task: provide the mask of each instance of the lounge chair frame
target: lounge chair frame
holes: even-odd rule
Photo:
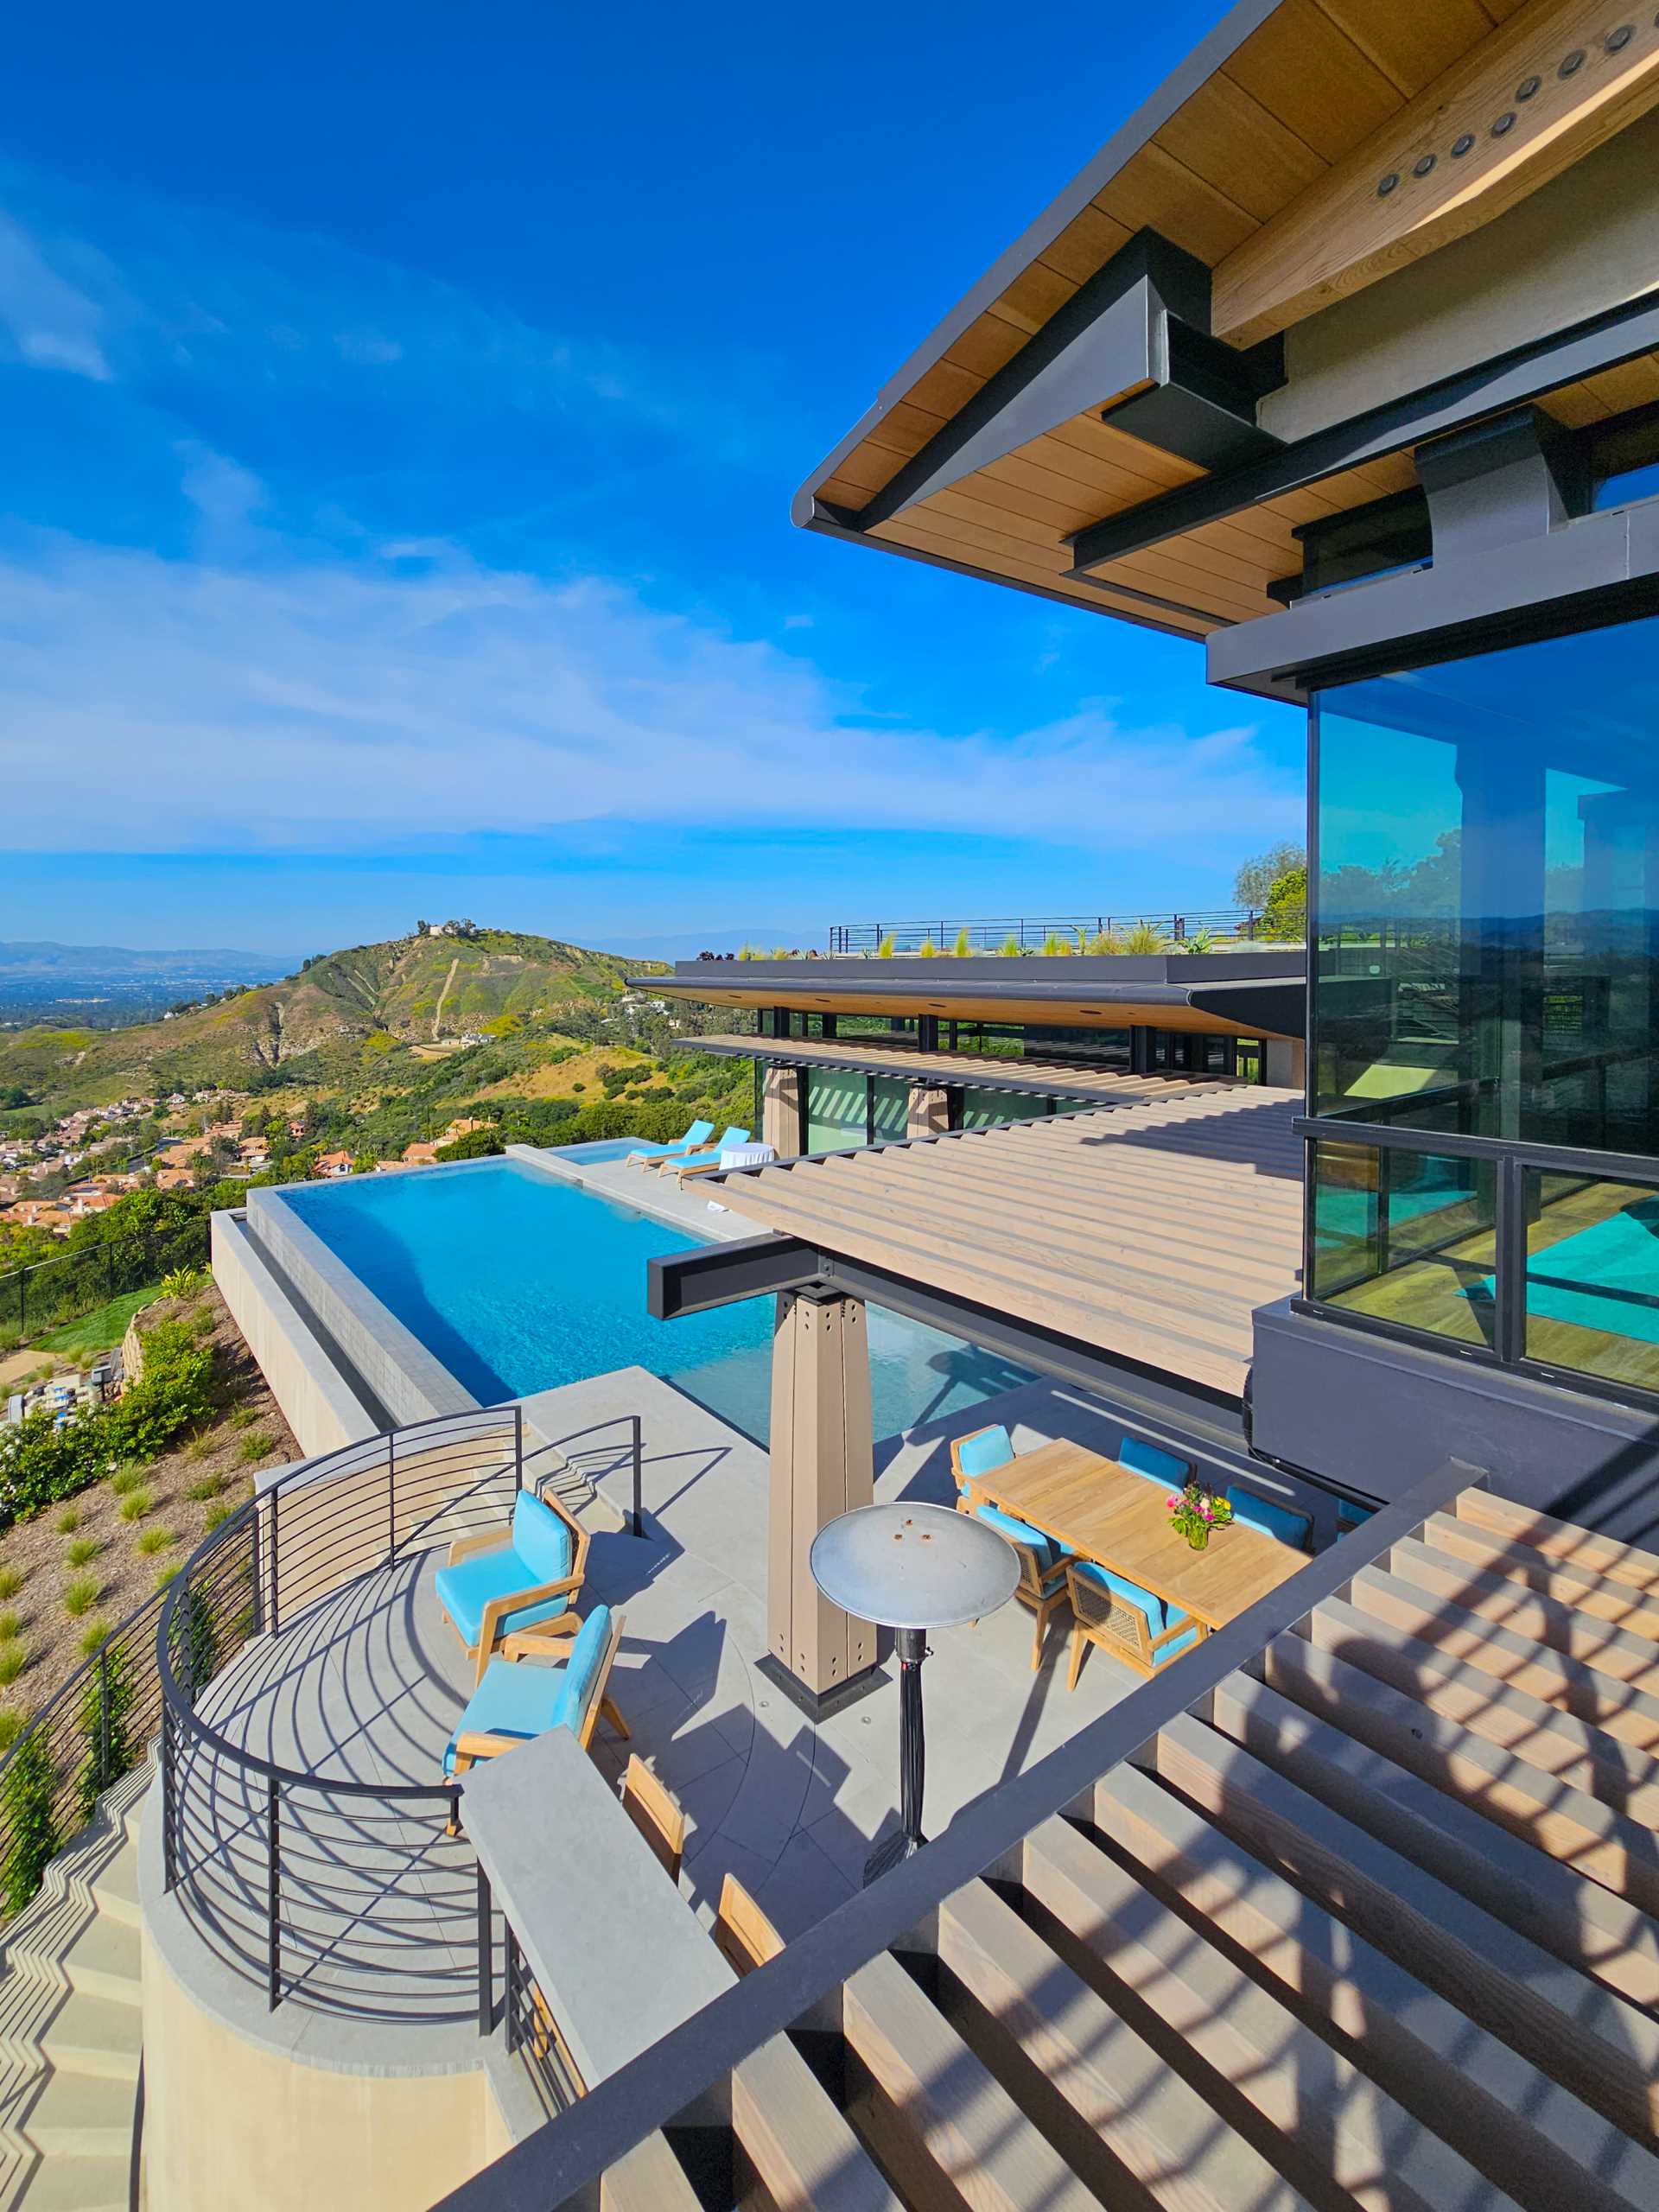
[[[622,1739],[630,1740],[631,1731],[608,1693],[608,1680],[621,1637],[625,1616],[613,1613],[607,1643],[576,1739],[582,1750],[589,1750],[600,1719],[603,1717]],[[477,1761],[506,1753],[527,1739],[522,1736],[469,1730],[460,1734],[454,1741],[454,1775],[458,1778]],[[533,1632],[521,1632],[507,1637],[503,1656],[515,1662],[546,1666],[553,1657],[545,1639],[537,1637]]]
[[[496,1649],[528,1635],[544,1638],[574,1635],[582,1624],[575,1606],[584,1577],[590,1534],[556,1497],[537,1491],[531,1494],[569,1528],[573,1541],[571,1573],[558,1580],[535,1586],[490,1600],[483,1608],[478,1644],[464,1643],[468,1656],[474,1663],[474,1683],[480,1682]],[[511,1520],[504,1529],[478,1532],[455,1539],[450,1546],[447,1564],[452,1567],[465,1559],[512,1546]],[[563,1595],[571,1599],[564,1612],[529,1630],[506,1635],[502,1627],[503,1619],[521,1608]],[[462,1633],[441,1605],[444,1620],[459,1636]]]

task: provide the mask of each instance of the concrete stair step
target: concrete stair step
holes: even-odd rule
[[[138,1931],[123,1922],[99,1915],[76,1936],[56,1962],[74,1991],[136,2008],[142,2005],[142,1949]]]
[[[32,2174],[15,2196],[0,2199],[10,2212],[129,2212],[130,2145],[119,2157],[86,2157],[49,2158],[36,2164]]]
[[[142,2044],[142,2012],[138,2006],[73,1990],[41,2040],[40,2049],[50,2066],[59,2073],[80,2073],[131,2084],[137,2081]]]
[[[142,1928],[142,1910],[139,1899],[137,1877],[138,1858],[136,1845],[130,1843],[100,1870],[92,1886],[92,1896],[99,1911],[136,1929]]]
[[[60,2158],[127,2162],[130,2155],[134,2113],[134,2085],[92,2075],[49,2073],[22,2124],[22,2132],[48,2161]]]

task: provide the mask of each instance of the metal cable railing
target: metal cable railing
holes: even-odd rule
[[[1080,953],[1122,949],[1120,941],[1134,931],[1151,931],[1168,950],[1182,950],[1196,938],[1215,942],[1254,941],[1259,934],[1263,916],[1253,909],[1233,906],[1204,910],[1100,912],[1089,915],[951,918],[897,923],[842,923],[830,925],[827,950],[830,957],[874,956],[887,943],[895,955],[917,952],[924,944],[946,953],[962,941],[974,952],[1001,953],[1010,947],[1021,953],[1041,954],[1052,940],[1067,941],[1065,950]]]
[[[463,1535],[501,1525],[524,1478],[522,1415],[515,1407],[441,1418],[370,1440],[283,1475],[230,1518],[194,1551],[167,1592],[157,1630],[164,1882],[204,1941],[241,1974],[263,1984],[270,2006],[296,1999],[320,2011],[426,2023],[474,2018],[480,2011],[476,1859],[458,1828],[459,1786],[399,1777],[423,1770],[435,1775],[450,1714],[429,1704],[398,1644],[426,1553]],[[256,1638],[265,1643],[264,1663],[229,1664]]]

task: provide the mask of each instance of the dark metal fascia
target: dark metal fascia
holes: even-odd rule
[[[654,1319],[667,1321],[760,1295],[808,1288],[821,1279],[817,1256],[812,1248],[794,1237],[770,1233],[702,1247],[683,1253],[653,1255],[647,1260],[647,1311]]]
[[[1567,330],[1544,337],[1283,447],[1278,453],[1187,486],[1087,527],[1072,537],[1073,576],[1348,468],[1414,445],[1421,440],[1526,401],[1659,346],[1659,293],[1651,292]]]
[[[1301,691],[1467,652],[1621,621],[1659,609],[1659,503],[1649,502],[1585,517],[1535,537],[1321,596],[1303,599],[1289,608],[1217,632],[1206,641],[1209,682],[1246,689],[1266,679],[1291,683]]]

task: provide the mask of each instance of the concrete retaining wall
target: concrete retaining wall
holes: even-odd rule
[[[382,1425],[333,1361],[250,1236],[243,1216],[217,1211],[211,1218],[212,1258],[215,1282],[304,1455],[311,1457],[378,1433]]]

